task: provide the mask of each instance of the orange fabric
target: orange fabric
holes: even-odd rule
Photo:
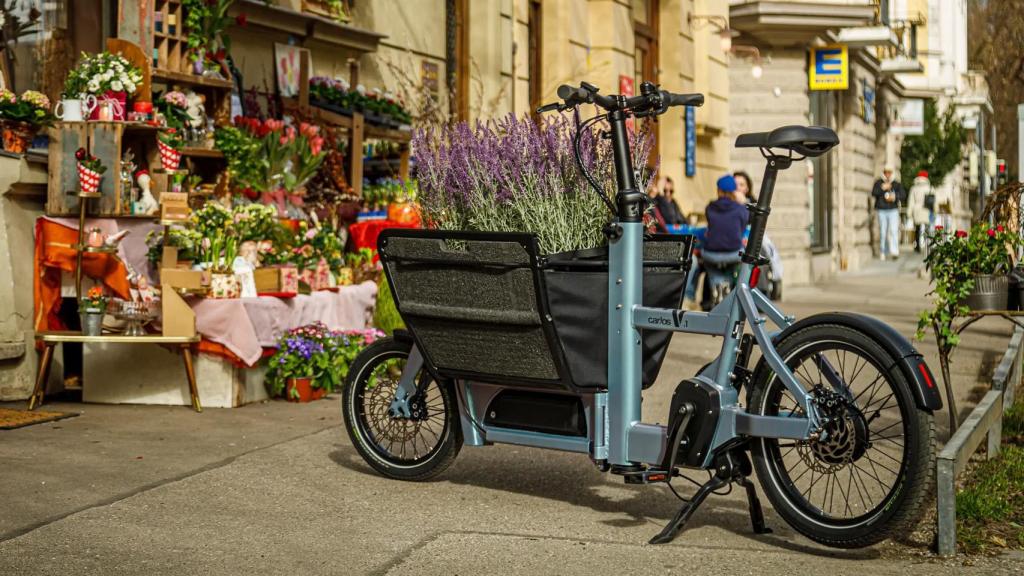
[[[249,367],[241,359],[222,344],[204,339],[202,339],[198,345],[197,352],[220,357],[228,361],[236,367],[248,369]],[[262,354],[262,358],[266,358],[272,356],[276,351],[276,349],[270,348],[264,348]]]
[[[78,242],[78,230],[39,217],[36,222],[35,233],[34,278],[34,325],[36,331],[67,329],[58,317],[61,298],[61,272],[74,274],[77,252],[71,247]],[[130,299],[130,289],[125,265],[114,255],[98,253],[84,253],[82,263],[83,275],[100,280],[112,294],[124,299]]]

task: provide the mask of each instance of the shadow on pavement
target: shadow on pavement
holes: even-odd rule
[[[608,482],[607,477],[593,469],[582,470],[577,466],[567,466],[562,462],[540,461],[520,452],[516,457],[499,457],[489,454],[484,457],[467,458],[462,454],[460,460],[439,477],[428,482],[443,482],[514,493],[553,500],[607,514],[622,514],[628,517],[600,520],[604,525],[620,528],[651,527],[651,537],[665,525],[683,503],[673,497],[668,491],[651,486],[633,486]],[[881,557],[876,549],[849,550],[829,549],[794,541],[799,535],[774,514],[766,502],[766,518],[775,533],[756,536],[751,530],[746,498],[728,498],[713,496],[699,510],[687,526],[688,530],[708,525],[726,529],[753,542],[765,544],[794,552],[850,560],[866,560]],[[337,464],[353,472],[385,480],[368,466],[351,446],[338,445],[328,457]],[[678,479],[673,485],[684,496],[691,494],[693,485]],[[601,490],[628,490],[628,498],[604,496]],[[703,480],[703,472],[689,469],[688,474],[696,480]],[[676,541],[685,541],[685,531]],[[572,480],[551,482],[551,478]],[[531,450],[532,453],[543,454],[541,450]]]

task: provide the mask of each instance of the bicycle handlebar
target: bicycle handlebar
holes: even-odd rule
[[[653,83],[645,81],[641,85],[641,95],[626,97],[615,95],[610,96],[599,94],[599,88],[583,81],[578,88],[566,84],[558,87],[557,94],[561,102],[553,103],[538,108],[537,113],[566,110],[582,104],[594,104],[609,112],[620,110],[627,111],[638,117],[662,115],[669,107],[682,106],[702,106],[705,97],[701,94],[679,94],[659,89]]]

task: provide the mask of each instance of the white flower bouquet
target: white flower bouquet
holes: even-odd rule
[[[102,95],[108,92],[134,94],[143,80],[143,75],[141,70],[119,54],[114,54],[107,52],[92,55],[83,53],[78,66],[70,72],[65,83],[65,98],[76,98],[84,94]]]

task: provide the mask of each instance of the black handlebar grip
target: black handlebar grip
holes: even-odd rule
[[[560,85],[557,90],[557,94],[559,98],[565,101],[568,101],[579,96],[580,94],[580,89],[572,86],[566,85]]]
[[[665,105],[669,107],[676,106],[702,106],[704,102],[704,94],[676,94],[668,92],[663,92],[663,98]]]

